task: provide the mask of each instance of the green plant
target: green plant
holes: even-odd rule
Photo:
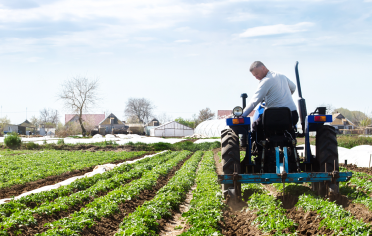
[[[134,180],[128,184],[123,185],[115,189],[104,196],[95,199],[79,211],[72,214],[68,217],[46,224],[47,227],[51,227],[51,229],[41,234],[42,235],[75,235],[82,231],[83,227],[90,227],[95,224],[95,220],[105,217],[109,217],[119,211],[119,204],[135,198],[137,196],[144,190],[153,188],[157,184],[157,180],[159,177],[167,175],[171,169],[177,165],[181,161],[188,157],[191,153],[187,151],[183,151],[173,158],[164,163],[157,166],[150,170],[143,173],[141,178]]]
[[[67,210],[77,204],[81,202],[87,201],[109,191],[119,187],[135,178],[139,178],[146,172],[176,156],[180,152],[169,152],[149,158],[146,158],[132,164],[121,165],[113,170],[100,175],[96,175],[90,178],[82,178],[66,186],[48,191],[26,196],[18,200],[14,200],[0,206],[0,228],[8,229],[10,227],[16,222],[26,224],[36,221],[33,215],[34,213],[41,215],[46,214],[52,214]],[[30,203],[37,204],[37,207],[30,209],[26,208]],[[1,219],[1,216],[6,216]],[[78,190],[78,192],[73,193]]]
[[[46,139],[43,140],[43,145],[46,145],[47,143]]]
[[[190,210],[186,212],[182,215],[187,221],[190,226],[189,230],[180,235],[221,235],[220,229],[218,223],[222,218],[222,210],[225,206],[223,202],[223,195],[221,192],[221,188],[217,181],[216,169],[212,151],[205,152],[205,154],[199,168],[196,179],[197,187],[193,192],[193,199],[190,203]]]
[[[22,142],[21,139],[17,133],[13,132],[9,134],[9,132],[5,138],[4,137],[4,142],[5,146],[12,148],[18,147],[20,146]]]
[[[117,234],[115,235],[156,235],[159,231],[158,225],[160,225],[156,222],[162,218],[169,218],[172,214],[172,210],[177,210],[179,206],[186,198],[186,194],[194,183],[196,174],[195,173],[199,162],[203,153],[200,151],[194,154],[189,160],[185,162],[181,169],[170,179],[166,186],[165,186],[158,191],[156,196],[151,200],[146,202],[142,205],[134,212],[124,219]]]
[[[108,163],[120,160],[125,160],[129,158],[145,154],[147,152],[119,152],[109,151],[105,152],[101,151],[97,152],[88,152],[76,151],[70,152],[68,151],[46,150],[42,152],[35,152],[24,155],[10,155],[5,159],[0,159],[0,164],[1,168],[0,173],[0,188],[8,187],[17,184],[24,184],[28,182],[45,178],[49,176],[61,174],[70,171],[83,169],[87,167],[91,167],[96,165]]]
[[[65,143],[64,144],[64,139],[58,139],[57,144],[58,145],[64,145]]]
[[[39,147],[39,144],[37,144],[33,142],[28,142],[24,144],[24,147],[29,150],[36,149]]]

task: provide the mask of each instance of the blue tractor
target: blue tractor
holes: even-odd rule
[[[221,132],[221,150],[223,170],[224,175],[218,175],[218,181],[222,184],[222,188],[225,194],[229,194],[232,199],[241,199],[241,183],[260,183],[264,184],[283,183],[284,188],[286,183],[299,183],[310,182],[313,190],[323,197],[331,193],[337,194],[339,190],[339,182],[348,181],[352,176],[352,172],[339,172],[338,154],[336,133],[334,127],[324,124],[332,121],[332,115],[326,115],[326,107],[319,107],[313,112],[307,115],[305,100],[302,95],[298,70],[298,62],[296,62],[295,69],[299,98],[298,107],[302,132],[297,131],[297,127],[292,125],[291,111],[287,108],[264,108],[264,101],[255,112],[254,119],[262,114],[264,137],[263,141],[252,137],[251,126],[251,121],[249,117],[241,117],[246,103],[247,94],[242,94],[243,107],[234,107],[233,112],[233,117],[225,120],[228,127]],[[316,155],[311,151],[309,132],[316,132]],[[297,147],[297,137],[305,137],[305,147]],[[241,147],[246,150],[244,159],[240,161],[240,151]],[[302,150],[303,156],[299,156],[298,150]]]

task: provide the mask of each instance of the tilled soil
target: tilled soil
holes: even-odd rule
[[[59,175],[51,176],[35,181],[29,182],[24,184],[11,186],[6,188],[0,189],[0,199],[9,198],[14,197],[12,196],[17,196],[23,193],[49,185],[53,185],[57,183],[61,182],[72,177],[83,175],[86,173],[93,171],[93,170],[95,166],[90,167],[82,169],[83,170],[75,170],[63,173]],[[130,161],[141,158],[146,155],[150,155],[155,153],[154,152],[148,153],[141,156],[131,158],[123,160],[119,160],[112,162],[108,163],[115,164],[121,163],[126,161]]]
[[[343,167],[348,169],[349,170],[359,172],[364,172],[364,173],[372,175],[372,168],[364,167],[357,167],[356,165],[350,164],[346,164],[348,165],[342,164],[340,163],[339,165]]]

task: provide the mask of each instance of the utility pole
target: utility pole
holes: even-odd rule
[[[26,108],[26,121],[27,119],[27,106]]]

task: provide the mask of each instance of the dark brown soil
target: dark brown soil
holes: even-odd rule
[[[316,212],[314,212],[310,211],[305,213],[302,208],[299,209],[293,208],[289,210],[287,210],[287,214],[286,214],[288,218],[293,220],[294,222],[298,224],[297,229],[298,235],[304,236],[321,235],[333,235],[333,231],[329,230],[324,227],[319,228],[319,225],[320,221],[324,218],[319,218]]]
[[[348,169],[349,170],[359,172],[364,172],[364,173],[372,175],[372,168],[364,167],[357,167],[356,165],[350,164],[347,165],[343,164],[340,163],[339,165],[343,167]]]
[[[155,196],[157,191],[161,188],[166,185],[170,178],[172,178],[177,170],[180,169],[183,164],[188,158],[176,165],[166,176],[160,177],[157,182],[156,186],[149,190],[145,190],[141,192],[137,198],[131,200],[124,203],[119,206],[120,212],[110,217],[106,218],[102,218],[101,221],[97,221],[95,225],[90,228],[86,227],[80,235],[111,235],[115,234],[118,229],[119,224],[120,224],[125,216],[130,213],[134,211],[137,207],[141,205],[146,201],[151,199]],[[84,202],[71,208],[67,211],[63,211],[52,215],[39,215],[35,214],[34,216],[37,221],[36,225],[27,226],[23,226],[19,228],[15,229],[9,230],[9,235],[13,236],[17,230],[21,230],[23,235],[27,236],[32,235],[46,231],[49,228],[42,226],[46,223],[52,222],[58,220],[62,218],[67,217],[76,211],[80,211],[84,206],[93,200],[92,198],[91,201]],[[98,196],[102,196],[108,193],[102,193]]]
[[[70,178],[76,176],[84,175],[85,173],[93,171],[93,170],[95,166],[90,167],[82,169],[83,170],[76,170],[64,173],[60,175],[50,176],[44,179],[39,179],[41,180],[34,181],[20,185],[16,185],[1,189],[0,190],[0,199],[6,198],[10,198],[13,196],[17,196],[21,194],[41,187],[55,184]],[[131,158],[123,160],[119,160],[109,163],[115,164],[120,163],[126,161],[130,161],[141,158],[143,156],[152,154],[155,152],[150,152],[141,156]]]
[[[225,211],[223,215],[224,221],[225,222],[220,222],[220,225],[222,229],[222,234],[227,236],[244,235],[254,236],[265,235],[261,231],[257,229],[255,225],[252,225],[252,222],[256,219],[256,215],[253,211],[249,211],[243,210],[242,212],[238,211],[233,211],[230,207],[229,209]]]
[[[216,171],[218,175],[223,175],[222,165],[220,161],[219,160],[218,152],[221,151],[221,148],[218,148],[213,150],[215,163],[216,165]]]

